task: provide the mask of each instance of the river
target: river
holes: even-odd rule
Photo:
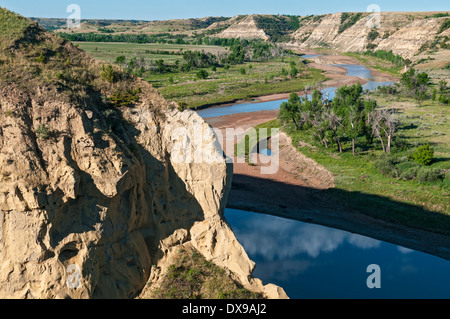
[[[432,299],[450,298],[450,262],[441,258],[381,241],[335,229],[267,215],[232,209],[226,209],[225,216],[236,236],[256,265],[254,276],[261,279],[265,283],[273,283],[284,288],[289,297],[293,299],[399,299],[409,298]],[[237,103],[232,105],[215,107],[197,111],[202,117],[207,118],[236,114],[278,109],[281,103],[288,100],[265,102]],[[373,78],[370,70],[360,65],[340,65],[333,65],[347,69],[348,75],[366,79],[368,83],[364,85],[364,89],[372,90],[379,86],[393,85],[393,82],[378,82]],[[330,87],[322,91],[332,99],[337,88]],[[379,288],[369,287],[368,280],[370,276],[370,282],[380,284]],[[376,271],[367,268],[372,265],[379,267]]]

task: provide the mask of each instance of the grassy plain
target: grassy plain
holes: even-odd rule
[[[206,105],[222,103],[248,99],[259,96],[303,90],[306,85],[320,82],[326,80],[320,70],[309,68],[304,65],[303,59],[297,56],[283,58],[279,58],[264,62],[249,62],[244,64],[232,65],[227,69],[223,67],[217,67],[215,71],[211,68],[206,69],[209,75],[206,79],[197,79],[196,72],[199,70],[194,70],[184,73],[147,74],[143,78],[154,85],[165,98],[178,102],[185,102],[188,107],[195,108]],[[119,56],[125,56],[127,60],[135,57],[144,59],[147,64],[163,58],[165,64],[174,64],[182,59],[182,55],[155,54],[155,50],[179,52],[191,50],[215,53],[225,53],[228,49],[218,46],[159,44],[102,43],[94,43],[78,42],[79,47],[95,57],[111,63]],[[290,69],[290,61],[294,61],[300,72],[298,76],[294,78],[286,74]],[[245,75],[241,70],[245,68]]]

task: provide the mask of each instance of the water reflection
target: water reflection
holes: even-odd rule
[[[230,209],[227,209],[225,215],[234,232],[252,260],[256,262],[255,277],[262,279],[264,283],[274,283],[283,287],[292,299],[310,298],[450,298],[450,276],[447,275],[450,269],[450,263],[440,258],[374,239],[334,229],[271,216]],[[368,275],[366,269],[369,264],[379,264],[382,270],[382,289],[367,289],[366,282]]]
[[[246,249],[247,252],[252,255],[259,255],[267,261],[272,261],[276,259],[290,258],[300,254],[306,254],[314,259],[319,257],[320,254],[333,252],[345,243],[352,245],[361,249],[368,249],[380,247],[381,243],[380,241],[355,234],[348,233],[343,231],[311,224],[295,222],[291,220],[279,218],[267,215],[252,215],[247,213],[243,213],[238,217],[232,214],[239,214],[238,211],[229,210],[227,217],[236,223],[236,218],[240,219],[239,227],[234,229],[237,236]]]

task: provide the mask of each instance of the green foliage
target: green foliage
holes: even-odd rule
[[[443,188],[449,190],[450,190],[450,171],[447,171],[444,176],[443,181]]]
[[[450,19],[445,19],[441,24],[440,28],[439,29],[438,34],[439,34],[450,28]]]
[[[4,49],[14,44],[15,41],[23,37],[27,29],[32,25],[31,21],[21,16],[6,9],[0,7],[0,49]]]
[[[417,175],[417,180],[420,182],[435,182],[440,180],[443,179],[442,169],[433,168],[423,167],[418,170]]]
[[[449,15],[449,13],[437,13],[435,14],[434,14],[430,16],[426,16],[425,18],[433,18],[448,17]]]
[[[442,93],[446,91],[447,87],[447,81],[443,80],[441,80],[438,84],[439,91]]]
[[[259,15],[255,17],[255,21],[258,28],[263,29],[265,33],[269,36],[271,41],[276,42],[286,42],[290,40],[289,32],[295,31],[299,26],[299,22],[298,17],[274,16],[265,16]]]
[[[118,90],[111,95],[108,99],[109,103],[116,107],[121,107],[130,106],[134,104],[138,101],[141,91],[140,87],[136,89]]]
[[[290,66],[290,75],[293,79],[294,78],[298,75],[299,72],[295,64],[296,63],[291,63]]]
[[[399,177],[400,173],[399,169],[396,166],[397,162],[395,158],[391,156],[387,155],[385,155],[380,158],[374,162],[374,165],[377,170],[382,174],[391,177],[395,177],[395,178]]]
[[[108,64],[109,65],[105,66],[104,63],[101,68],[100,76],[106,81],[110,83],[114,83],[116,79],[116,75],[114,70],[112,66]]]
[[[209,73],[204,69],[199,69],[201,70],[197,71],[196,76],[198,79],[205,79],[209,77]]]
[[[281,104],[280,109],[279,118],[283,123],[288,124],[293,123],[297,130],[309,130],[316,141],[323,145],[328,149],[330,145],[335,144],[339,152],[344,152],[343,144],[346,140],[351,142],[353,156],[356,155],[357,143],[363,144],[362,138],[366,138],[365,146],[369,147],[373,146],[373,136],[372,129],[369,125],[369,117],[372,118],[377,104],[374,100],[364,101],[362,97],[363,89],[360,83],[352,86],[343,86],[336,91],[336,95],[332,102],[324,100],[321,92],[316,89],[313,93],[310,100],[306,98],[300,98],[296,93],[292,93],[288,101]],[[389,133],[389,137],[393,139],[395,131],[393,124]],[[390,147],[385,150],[390,153]]]
[[[430,147],[429,143],[418,148],[414,154],[414,159],[418,164],[425,165],[431,165],[433,161],[434,155],[434,150]]]
[[[241,75],[245,75],[246,74],[246,70],[245,67],[241,67],[239,70],[239,71]]]
[[[41,63],[46,63],[47,59],[45,55],[44,55],[42,51],[39,56],[39,57],[36,58],[36,62]]]
[[[50,130],[46,127],[47,126],[43,124],[39,126],[35,132],[36,132],[38,138],[46,140],[50,138]]]
[[[175,259],[173,264],[169,266],[167,272],[162,279],[161,287],[151,291],[151,297],[158,299],[262,299],[261,295],[248,291],[229,277],[223,269],[206,260],[201,254],[196,251],[191,252],[180,249],[178,255]]]
[[[339,28],[338,33],[342,33],[343,32],[357,23],[363,16],[363,14],[361,13],[351,13],[343,12],[341,18],[341,24]]]
[[[126,59],[126,57],[124,56],[118,56],[115,61],[116,64],[121,64],[125,63]]]
[[[369,41],[373,41],[379,37],[379,34],[377,30],[376,29],[372,29],[369,33],[368,35],[368,39]]]

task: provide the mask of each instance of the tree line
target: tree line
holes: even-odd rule
[[[293,123],[296,129],[309,131],[316,141],[323,145],[326,149],[331,149],[334,145],[336,150],[342,154],[345,150],[344,143],[350,143],[353,155],[356,156],[356,145],[360,144],[370,148],[374,146],[374,141],[378,140],[384,153],[390,153],[395,135],[399,124],[392,110],[378,109],[376,100],[364,100],[363,95],[363,89],[360,83],[352,86],[344,86],[338,89],[334,98],[330,102],[317,88],[310,97],[301,97],[296,93],[292,93],[288,101],[283,103],[280,108],[279,119],[286,124]]]

